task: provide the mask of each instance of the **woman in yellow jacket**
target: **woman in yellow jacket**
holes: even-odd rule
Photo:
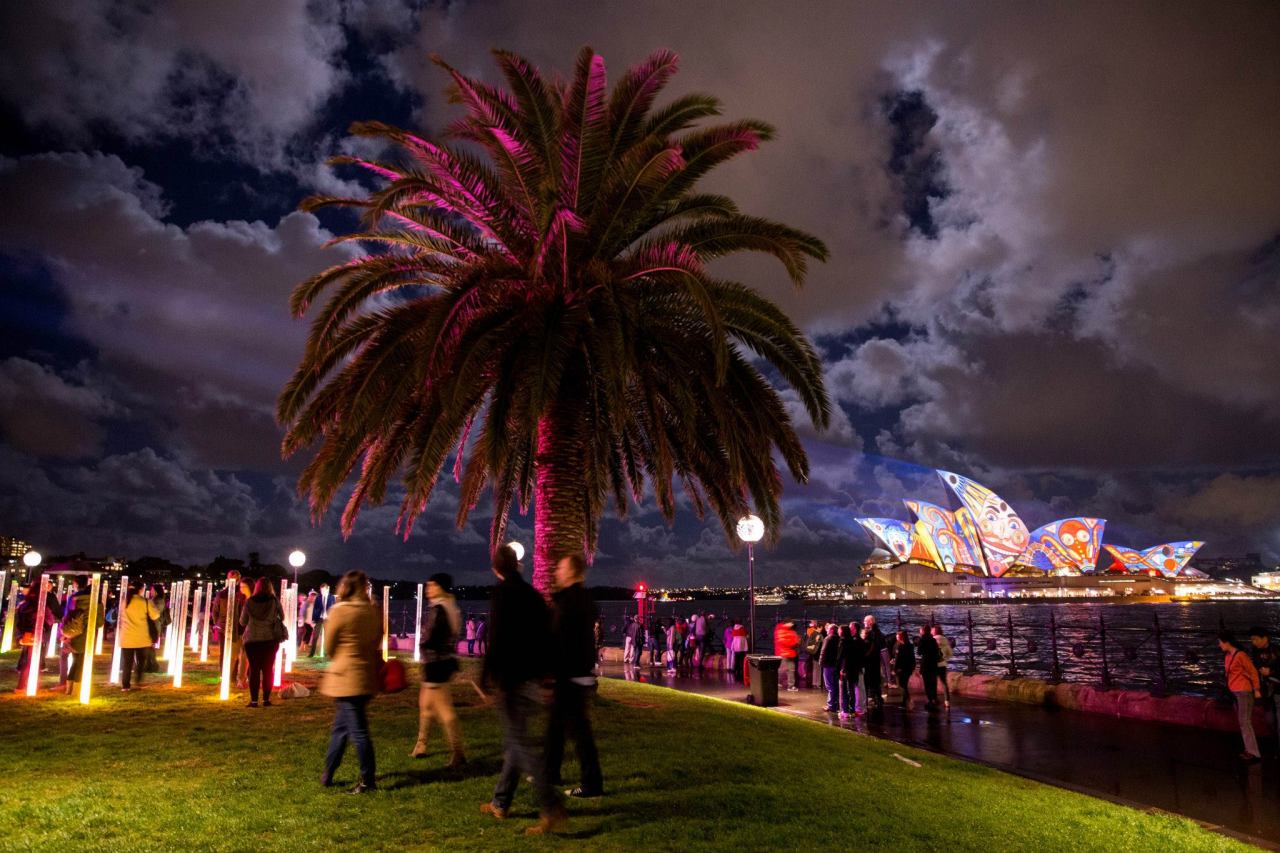
[[[131,676],[136,668],[138,686],[141,686],[144,671],[148,657],[148,651],[155,642],[149,627],[149,620],[159,620],[160,610],[154,601],[143,596],[144,585],[139,581],[131,584],[127,592],[127,602],[121,609],[120,626],[121,634],[121,663],[122,691],[132,690]]]
[[[334,775],[341,762],[348,740],[353,741],[360,767],[360,778],[351,793],[362,793],[376,789],[374,749],[369,734],[365,708],[377,689],[377,674],[381,661],[382,619],[369,598],[367,577],[360,571],[351,571],[343,577],[337,587],[337,602],[329,611],[325,624],[324,651],[330,662],[320,682],[320,692],[334,699],[336,712],[321,782],[325,786],[332,784]]]

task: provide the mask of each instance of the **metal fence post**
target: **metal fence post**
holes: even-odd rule
[[[1007,618],[1009,645],[1009,670],[1008,674],[1010,678],[1017,677],[1017,670],[1015,658],[1014,639],[1012,616],[1011,609],[1007,609]]]
[[[967,614],[968,646],[968,666],[964,674],[971,675],[976,674],[977,671],[975,662],[973,628],[972,609],[968,609]]]
[[[1105,619],[1102,615],[1099,616],[1100,626],[1100,633],[1102,657],[1102,690],[1109,690],[1111,687],[1107,650]]]
[[[1059,658],[1058,647],[1058,641],[1056,625],[1056,620],[1054,611],[1050,609],[1050,625],[1052,658],[1053,662],[1049,680],[1053,683],[1057,683],[1062,681],[1062,671]]]
[[[1166,693],[1167,683],[1164,658],[1162,644],[1162,634],[1158,612],[1153,612],[1158,670],[1156,688],[1153,692],[1156,696],[1163,697]]]

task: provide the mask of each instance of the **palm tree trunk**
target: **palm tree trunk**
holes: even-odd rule
[[[583,469],[583,437],[581,433],[581,416],[572,405],[565,402],[562,396],[541,419],[538,426],[534,507],[535,536],[533,585],[546,597],[551,593],[553,573],[557,560],[571,553],[584,553],[586,540],[586,484]]]

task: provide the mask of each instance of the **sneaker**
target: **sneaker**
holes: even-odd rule
[[[265,700],[261,703],[263,707],[271,707],[273,703],[269,700]]]
[[[787,692],[799,692],[799,688],[794,686],[792,686],[787,688]]]
[[[838,713],[838,718],[841,720],[848,720],[851,716],[846,712],[842,711]]]
[[[377,790],[376,782],[367,783],[363,780],[361,780],[348,792],[352,794],[362,794]]]
[[[603,792],[589,792],[580,787],[571,789],[567,789],[564,793],[566,797],[577,799],[596,799],[603,796]]]
[[[319,780],[321,787],[328,787],[332,786],[333,782],[332,777],[327,774],[322,774]]]
[[[254,701],[250,701],[252,702],[247,703],[247,707],[252,708],[257,708],[258,706],[258,702]]]
[[[492,815],[496,819],[501,820],[506,818],[508,813],[506,809],[497,806],[490,802],[481,803],[480,809],[480,813]]]

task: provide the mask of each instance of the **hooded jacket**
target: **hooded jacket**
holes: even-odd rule
[[[282,608],[278,599],[273,594],[261,593],[250,596],[241,612],[239,620],[242,630],[242,641],[246,643],[261,642],[280,642],[275,635],[275,626],[277,622],[283,623],[284,617]]]

